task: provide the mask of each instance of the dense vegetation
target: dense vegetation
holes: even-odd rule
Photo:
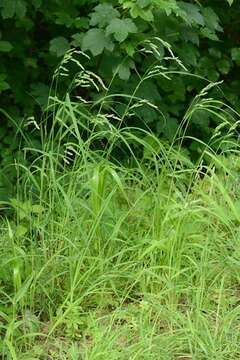
[[[2,0],[0,4],[1,23],[0,40],[0,51],[1,55],[0,74],[1,109],[8,112],[1,115],[0,142],[2,171],[0,183],[1,197],[6,197],[10,190],[9,178],[14,178],[14,168],[8,166],[15,160],[22,138],[21,131],[27,132],[34,147],[39,146],[39,135],[34,129],[32,116],[36,116],[37,123],[42,112],[47,106],[49,93],[55,95],[56,89],[51,87],[52,75],[65,52],[74,47],[84,51],[91,57],[80,60],[87,69],[99,75],[108,85],[114,74],[115,78],[109,92],[131,94],[138,88],[135,95],[149,101],[160,109],[162,116],[151,107],[134,109],[134,116],[124,119],[125,125],[149,128],[157,135],[172,141],[181,119],[191,99],[209,80],[214,81],[225,80],[217,95],[239,110],[239,93],[238,66],[240,62],[240,53],[238,23],[240,13],[238,1],[213,1],[141,0],[128,1],[124,0],[98,1],[74,0],[69,1],[55,0],[46,1],[38,0]],[[139,83],[153,65],[167,66],[163,57],[169,56],[169,52],[164,45],[163,40],[171,45],[175,55],[181,60],[185,67],[180,69],[174,64],[168,64],[169,70],[185,72],[186,69],[197,76],[186,76],[170,73],[169,76],[174,77],[174,82],[160,76],[147,78]],[[216,118],[209,113],[198,111],[194,115],[188,128],[188,135],[200,137],[205,143],[210,139],[216,125]],[[58,85],[58,96],[63,97],[71,84],[77,69],[72,65],[69,76],[62,78]],[[78,84],[72,96],[79,96],[88,100],[96,97],[96,92]],[[186,146],[192,157],[198,157],[201,148],[197,142],[188,140]],[[121,101],[114,104],[114,112],[121,117],[127,101]],[[206,78],[202,82],[198,76]]]
[[[1,120],[0,129],[0,199],[1,203],[0,242],[0,358],[6,360],[68,360],[135,359],[172,360],[239,359],[240,322],[239,297],[239,231],[240,217],[239,168],[239,90],[238,67],[240,63],[239,1],[117,0],[102,1],[68,0],[1,0],[0,63]]]

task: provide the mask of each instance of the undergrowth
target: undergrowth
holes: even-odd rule
[[[154,106],[132,95],[121,118],[114,112],[112,96],[98,97],[94,103],[88,103],[82,99],[72,99],[70,90],[64,99],[51,98],[49,104],[50,123],[48,114],[35,126],[41,134],[42,149],[29,148],[24,151],[37,154],[30,167],[16,163],[18,174],[17,196],[5,204],[11,211],[11,217],[2,218],[0,246],[0,344],[2,359],[24,360],[37,359],[93,359],[179,359],[240,359],[239,344],[240,339],[239,276],[240,239],[239,146],[234,134],[238,123],[233,121],[234,111],[219,101],[207,97],[211,84],[194,98],[172,142],[166,144],[145,128],[124,126],[124,117],[129,116],[135,106]],[[208,145],[199,142],[201,153],[197,162],[192,161],[182,144],[187,138],[187,128],[193,113],[199,109],[210,112],[219,122]],[[96,87],[104,86],[99,78],[81,69],[78,80]],[[154,76],[169,76],[164,69],[155,68]],[[118,149],[124,149],[124,161],[118,158]]]

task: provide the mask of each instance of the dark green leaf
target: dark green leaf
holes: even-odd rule
[[[229,60],[225,59],[220,60],[217,64],[217,66],[220,72],[225,75],[228,74],[231,68],[231,64]]]
[[[193,44],[188,43],[182,45],[178,52],[184,64],[189,65],[187,64],[195,66],[197,65],[197,61],[199,57],[199,52],[196,46],[191,45]]]
[[[8,90],[10,88],[9,84],[5,81],[6,77],[6,75],[4,74],[0,74],[0,93],[5,90]]]
[[[0,41],[0,52],[10,52],[13,48],[13,47],[10,42],[6,41]]]
[[[176,134],[178,130],[179,126],[177,119],[173,118],[168,118],[170,119],[167,119],[166,123],[163,129],[163,132],[167,139],[170,139],[168,140],[172,141]]]
[[[232,48],[231,50],[231,54],[232,60],[236,62],[238,64],[240,64],[240,46],[239,48],[235,47],[237,48]]]
[[[49,95],[50,87],[43,83],[38,82],[40,83],[35,83],[31,85],[31,94],[37,102],[43,109],[47,106]]]
[[[215,48],[209,48],[209,54],[215,58],[220,59],[222,54],[221,55],[221,51]]]
[[[39,9],[42,4],[42,0],[32,0],[32,2],[33,6],[37,9]]]
[[[207,131],[209,126],[210,120],[209,112],[204,110],[197,110],[193,113],[191,121],[200,129]]]
[[[63,25],[65,25],[67,28],[71,27],[74,21],[74,19],[70,14],[63,12],[58,12],[54,14],[57,16],[56,17],[56,21],[55,19],[56,24]]]

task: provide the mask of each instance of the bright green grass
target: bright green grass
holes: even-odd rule
[[[25,360],[42,359],[75,360],[126,359],[167,360],[240,359],[240,309],[239,305],[240,233],[239,148],[232,138],[233,129],[228,114],[222,103],[200,97],[196,98],[184,117],[182,127],[191,120],[191,114],[199,107],[204,106],[205,111],[215,112],[220,124],[208,145],[201,144],[202,154],[198,164],[193,164],[181,148],[182,139],[178,133],[172,145],[165,144],[144,130],[109,126],[106,116],[90,116],[68,98],[56,106],[53,126],[45,138],[44,123],[39,127],[43,138],[43,149],[36,150],[37,158],[29,169],[19,165],[18,196],[9,203],[14,212],[14,219],[2,219],[0,245],[0,343],[2,359]],[[126,164],[111,159],[115,145],[119,143],[127,148],[132,160]],[[92,146],[105,136],[109,139],[110,147],[92,150]],[[72,166],[66,164],[66,147],[76,154]],[[203,177],[201,162],[204,158],[209,164]],[[82,138],[82,128],[91,129],[87,138]],[[216,155],[212,148],[213,143],[218,143],[220,155]],[[223,139],[220,133],[220,127],[230,130]],[[144,155],[137,159],[135,152],[136,146]]]
[[[189,173],[186,166],[183,171],[169,168],[148,170],[143,164],[134,169],[116,167],[106,160],[101,163],[89,159],[87,163],[79,160],[72,170],[56,173],[53,168],[38,169],[42,178],[35,173],[35,179],[44,190],[40,191],[41,196],[33,206],[31,192],[25,194],[24,200],[11,202],[16,210],[18,227],[12,223],[2,222],[1,251],[1,342],[3,359],[183,359],[240,359],[239,344],[239,264],[240,243],[239,238],[239,206],[237,182],[213,169],[203,180],[199,179],[198,172],[191,168]],[[183,182],[192,175],[191,192]]]

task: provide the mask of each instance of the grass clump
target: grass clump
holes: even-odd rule
[[[36,150],[37,156],[30,167],[19,166],[19,181],[17,197],[9,202],[14,215],[8,220],[2,219],[0,247],[0,344],[2,359],[93,359],[179,359],[239,359],[239,250],[239,212],[238,167],[239,148],[235,137],[231,111],[221,103],[207,98],[207,88],[192,102],[172,143],[164,143],[147,130],[134,127],[124,127],[109,121],[115,114],[104,113],[105,98],[95,102],[101,105],[98,113],[90,112],[88,105],[73,101],[68,94],[64,101],[53,98],[54,114],[51,126],[45,121],[37,126],[42,135],[42,149]],[[200,108],[213,113],[219,119],[219,125],[208,144],[200,143],[202,153],[197,163],[192,162],[182,144],[187,137],[185,130],[194,112]],[[120,162],[116,155],[120,147],[128,154],[128,160]],[[224,138],[220,132],[223,126],[226,130]],[[90,110],[96,105],[90,103]]]

